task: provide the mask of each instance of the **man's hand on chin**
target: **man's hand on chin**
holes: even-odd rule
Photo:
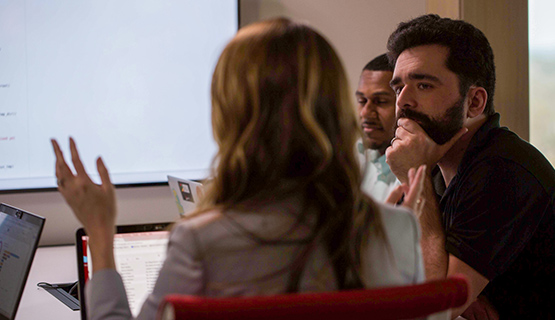
[[[448,151],[468,130],[463,128],[451,139],[443,145],[438,145],[435,141],[431,139],[418,123],[408,118],[402,118],[397,121],[398,126],[395,133],[395,137],[392,139],[391,146],[386,149],[386,161],[397,178],[403,183],[408,182],[408,172],[410,168],[416,168],[424,164],[431,170],[437,163]]]

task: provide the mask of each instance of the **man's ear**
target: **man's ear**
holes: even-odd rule
[[[471,86],[468,92],[467,97],[468,108],[467,115],[470,119],[478,116],[482,114],[485,108],[487,101],[488,94],[486,90],[482,87],[475,86]]]

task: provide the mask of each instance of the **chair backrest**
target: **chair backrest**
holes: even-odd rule
[[[218,320],[222,319],[231,320],[261,319],[270,320],[285,319],[289,320],[326,319],[409,319],[423,317],[442,311],[461,306],[468,300],[468,284],[464,277],[457,276],[442,280],[431,281],[420,284],[407,286],[347,291],[288,294],[268,296],[211,298],[181,295],[168,295],[159,307],[158,319]]]

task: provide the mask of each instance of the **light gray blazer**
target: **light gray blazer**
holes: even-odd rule
[[[309,234],[310,228],[305,225],[292,229],[299,206],[293,201],[272,204],[256,212],[230,213],[226,215],[215,211],[177,222],[170,235],[166,260],[161,269],[156,285],[141,309],[138,319],[155,319],[158,306],[165,295],[172,293],[217,297],[226,296],[266,295],[283,293],[286,289],[292,257],[304,247],[296,242]],[[411,284],[424,281],[424,270],[419,243],[420,233],[416,219],[407,209],[378,204],[389,247],[372,235],[363,255],[363,276],[366,287],[375,287]],[[121,277],[113,268],[96,271],[86,287],[87,311],[89,319],[132,319]],[[300,291],[336,291],[335,279],[323,247],[317,247],[309,257],[300,282]],[[269,241],[286,238],[288,242],[275,243],[271,245],[261,245],[244,234],[251,234]]]

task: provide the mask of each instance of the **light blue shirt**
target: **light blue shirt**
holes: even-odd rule
[[[400,183],[396,177],[391,171],[388,164],[386,162],[386,156],[380,154],[378,150],[366,149],[361,140],[357,144],[357,153],[359,157],[361,165],[361,169],[364,175],[361,187],[365,193],[373,197],[376,201],[384,202],[390,193],[396,186],[400,185]]]

